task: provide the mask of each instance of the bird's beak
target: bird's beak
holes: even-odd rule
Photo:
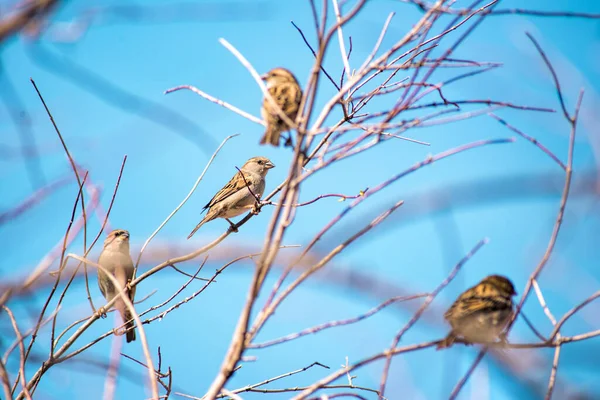
[[[272,162],[268,161],[265,165],[266,168],[269,169],[274,168],[275,166]]]
[[[261,80],[266,81],[268,77],[268,74],[264,73],[266,74],[264,74],[260,76]]]
[[[129,233],[123,233],[123,235],[121,235],[127,239],[129,239],[130,236]]]

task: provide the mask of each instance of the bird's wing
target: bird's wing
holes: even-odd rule
[[[236,193],[242,189],[247,186],[246,181],[250,186],[251,182],[250,177],[247,173],[242,177],[241,173],[237,172],[229,182],[218,192],[215,195],[204,207],[203,210],[205,210],[226,199]]]
[[[497,294],[496,295],[489,293],[483,296],[478,288],[471,288],[463,293],[454,303],[445,314],[446,319],[451,316],[455,318],[463,318],[474,314],[483,311],[489,312],[499,310],[504,310],[512,307],[512,301],[504,296]]]
[[[296,115],[302,95],[301,90],[298,85],[291,83],[287,83],[273,86],[269,88],[269,92],[284,114],[294,120]],[[277,113],[276,108],[270,104],[270,102],[265,97],[264,104],[264,108],[273,116],[277,118],[277,120],[281,120]]]
[[[291,117],[290,119],[295,119],[298,109],[302,94],[300,88],[296,85],[291,83],[287,85],[283,85],[280,96],[282,97],[281,103],[282,103],[281,107],[285,114]]]
[[[106,262],[104,252],[102,252],[98,260],[98,264],[104,267],[104,269],[98,268],[97,272],[98,274],[98,285],[101,292],[106,299],[109,294],[111,294],[114,292],[114,286],[111,281],[107,276],[107,272],[105,272],[106,266],[111,264]]]

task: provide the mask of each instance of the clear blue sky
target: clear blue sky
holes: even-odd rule
[[[106,209],[124,154],[129,157],[110,219],[112,225],[130,230],[136,250],[187,193],[215,149],[228,134],[241,133],[224,147],[193,197],[156,238],[155,246],[191,244],[184,239],[201,217],[199,210],[249,156],[266,155],[277,165],[268,175],[267,192],[285,178],[291,152],[257,145],[262,127],[186,91],[163,95],[167,88],[188,83],[258,116],[262,94],[247,71],[217,40],[225,37],[261,72],[276,66],[288,67],[304,84],[314,60],[290,20],[312,36],[312,19],[307,1],[189,2],[187,11],[176,13],[161,0],[144,1],[145,14],[98,14],[78,40],[64,40],[62,35],[94,7],[107,6],[101,2],[68,1],[53,18],[54,26],[39,42],[16,37],[3,46],[0,88],[4,102],[0,108],[0,211],[9,209],[30,194],[35,186],[72,174],[57,137],[28,78],[35,78],[75,159],[104,190],[101,202]],[[318,245],[320,252],[331,248],[398,199],[408,200],[391,219],[340,256],[331,265],[342,277],[311,280],[288,299],[259,336],[260,342],[327,321],[359,315],[392,295],[376,287],[358,289],[347,282],[352,270],[411,293],[433,290],[462,256],[484,236],[491,240],[467,265],[432,305],[443,312],[458,293],[490,273],[503,273],[513,279],[519,293],[544,252],[558,208],[562,184],[560,168],[534,146],[518,137],[515,143],[481,148],[444,160],[403,179],[364,203]],[[448,87],[444,93],[450,99],[491,99],[559,109],[551,77],[524,32],[531,32],[545,49],[560,78],[568,109],[572,111],[580,87],[586,90],[576,142],[574,184],[577,188],[584,171],[595,172],[599,161],[600,20],[500,16],[488,18],[455,54],[456,58],[504,63],[502,68]],[[164,364],[172,366],[176,390],[201,397],[218,370],[245,298],[252,270],[247,264],[229,269],[201,295],[161,321],[145,326],[154,358],[160,345]],[[428,147],[397,140],[317,174],[302,187],[302,201],[324,193],[357,194],[432,154],[476,140],[516,136],[493,119],[483,116],[471,120],[409,131],[406,135],[432,144]],[[411,314],[400,308],[386,310],[366,321],[265,350],[246,352],[259,358],[245,364],[226,387],[230,390],[318,362],[337,369],[348,355],[350,363],[384,349]],[[577,193],[570,199],[557,249],[540,280],[548,304],[558,317],[595,291],[600,280],[598,269],[600,224],[596,199]],[[72,181],[32,210],[0,228],[4,251],[0,268],[4,280],[27,274],[64,234],[77,188]],[[431,349],[394,360],[387,390],[387,398],[445,399],[476,353],[475,349],[458,346],[442,353]],[[391,0],[371,1],[345,31],[353,40],[351,66],[358,67],[370,51],[389,12],[396,12],[382,48],[396,42],[420,15],[416,7]],[[53,369],[42,382],[35,398],[101,398],[105,374],[84,364],[68,363]],[[561,115],[500,109],[497,114],[543,143],[566,162],[569,128]],[[599,339],[564,347],[557,390],[577,387],[600,396],[599,367],[586,356],[598,353]],[[490,360],[475,373],[461,398],[538,398],[530,388]],[[300,210],[285,243],[306,245],[312,236],[347,204],[327,199]],[[30,182],[27,163],[18,153],[21,141],[5,105],[21,112],[24,105],[38,149],[43,178]],[[165,300],[186,278],[167,269],[138,286],[138,299],[157,291],[141,308]],[[258,249],[272,210],[267,208],[222,245]],[[118,381],[117,398],[145,398],[145,370],[125,358],[121,363],[129,372]],[[508,359],[532,357],[530,369],[519,374],[546,385],[553,353],[549,349],[532,352],[508,351]],[[58,322],[62,327],[89,314],[84,288],[80,283],[70,292]],[[432,313],[403,339],[402,345],[441,337],[448,331],[439,314]],[[544,10],[564,10],[600,13],[600,3],[589,0],[527,1],[526,8]],[[593,304],[564,328],[567,335],[597,329],[598,306]],[[314,368],[270,387],[303,386],[332,371]],[[192,242],[199,247],[226,230],[226,221],[216,221],[204,226]],[[377,387],[382,363],[356,371],[355,385]],[[547,334],[552,327],[532,296],[524,312]],[[107,362],[112,340],[108,338],[83,355],[83,359]],[[536,192],[536,179],[520,187],[510,183],[547,173],[554,176],[556,184],[546,184],[547,191]],[[325,66],[338,77],[341,67],[337,43],[327,57]],[[431,203],[466,196],[440,213],[423,212]],[[513,341],[535,340],[521,320],[510,335]],[[98,322],[81,343],[112,328],[112,317]],[[225,255],[216,253],[201,275],[206,277],[221,265]],[[139,341],[125,346],[124,353],[142,360]],[[24,327],[31,323],[24,303],[16,305]],[[498,8],[526,7],[521,2],[505,0]],[[439,82],[457,71],[442,70],[431,81]],[[92,294],[97,303],[102,299],[92,277]],[[68,250],[82,254],[81,238]],[[322,105],[332,88],[326,87],[317,103]],[[200,288],[192,284],[183,297]],[[47,342],[36,348],[46,355]],[[142,2],[112,2],[132,6]],[[40,302],[26,303],[35,309]]]

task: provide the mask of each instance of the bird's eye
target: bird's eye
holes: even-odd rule
[[[123,233],[121,232],[116,232],[115,235],[117,237],[121,235]]]
[[[263,162],[262,160],[258,160],[257,162],[260,166],[261,164],[262,166]]]

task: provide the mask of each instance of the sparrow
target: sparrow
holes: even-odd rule
[[[134,329],[134,322],[130,311],[118,294],[133,278],[134,266],[130,256],[129,237],[129,231],[118,229],[109,233],[104,243],[104,246],[97,263],[105,269],[98,268],[98,285],[103,295],[107,302],[112,300],[115,296],[119,297],[114,304],[125,323],[126,335],[126,340],[128,343],[136,339],[136,335]],[[133,304],[135,293],[135,287],[125,292]],[[115,287],[112,280],[108,277],[107,273],[110,273],[116,280],[121,287]]]
[[[190,239],[203,224],[217,218],[225,218],[231,226],[232,231],[236,231],[235,224],[228,219],[240,215],[246,211],[253,208],[264,192],[265,186],[265,178],[269,169],[276,167],[268,158],[259,156],[250,158],[225,186],[204,206],[202,212],[208,210],[207,214],[186,238]]]
[[[513,305],[512,296],[517,295],[513,284],[508,278],[498,275],[489,275],[479,283],[463,292],[443,316],[453,328],[448,335],[436,348],[440,349],[450,347],[459,336],[468,342],[490,342],[499,338],[503,341],[507,341],[503,332],[513,313]]]
[[[275,102],[283,112],[291,121],[295,121],[299,108],[302,97],[302,90],[295,76],[288,70],[284,68],[275,68],[260,77],[266,84],[267,90]],[[268,143],[277,147],[279,144],[281,133],[292,129],[279,115],[276,109],[271,103],[267,97],[265,97],[262,104],[261,115],[266,122],[266,130],[259,144]],[[286,141],[286,145],[291,143],[291,137]]]

